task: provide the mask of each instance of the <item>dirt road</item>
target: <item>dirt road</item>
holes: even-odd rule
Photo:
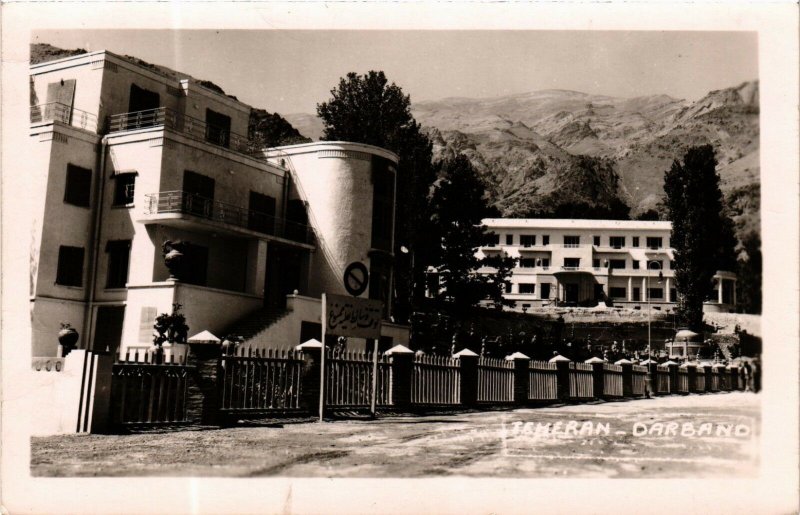
[[[749,477],[757,474],[760,409],[756,394],[737,392],[621,402],[429,416],[391,416],[372,421],[345,421],[114,436],[100,435],[67,435],[32,438],[31,471],[35,476],[138,476],[145,475],[257,477],[262,476],[320,477],[409,477],[432,476],[555,477]]]

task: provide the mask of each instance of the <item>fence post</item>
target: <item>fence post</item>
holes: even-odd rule
[[[513,394],[514,403],[518,405],[525,405],[528,401],[530,373],[529,368],[530,358],[526,355],[520,352],[516,352],[504,358],[507,361],[513,361],[514,365]]]
[[[730,377],[731,391],[735,391],[740,390],[738,366],[730,366],[729,364],[730,368]]]
[[[688,363],[686,366],[688,377],[688,393],[697,393],[697,379],[696,381],[697,374],[697,370],[696,365],[692,363]]]
[[[705,392],[712,392],[712,380],[713,382],[712,373],[712,368],[710,364],[705,364],[701,367],[705,376]]]
[[[111,394],[113,375],[114,354],[96,353],[97,357],[95,381],[90,430],[89,433],[107,433],[111,425]]]
[[[570,376],[569,365],[572,361],[567,358],[558,354],[549,360],[550,363],[555,363],[557,368],[556,370],[557,376],[557,396],[560,401],[565,402],[569,401],[570,389]]]
[[[300,407],[311,415],[315,415],[319,414],[320,374],[322,343],[314,339],[311,339],[304,343],[296,346],[295,350],[302,352],[303,364],[301,374],[301,386]]]
[[[592,365],[593,389],[594,398],[598,399],[602,399],[604,395],[604,360],[597,357],[592,357],[584,362]]]
[[[460,398],[462,406],[471,407],[477,405],[478,389],[478,355],[469,349],[464,348],[452,356],[459,358],[460,368]]]
[[[668,394],[678,394],[678,363],[670,360],[664,363],[668,368],[669,380],[668,385],[669,383]]]
[[[622,375],[623,397],[633,397],[632,366],[632,362],[626,359],[622,359],[615,362],[616,365],[620,365],[622,368]]]
[[[407,410],[412,405],[412,399],[411,395],[414,361],[414,355],[413,351],[402,345],[395,345],[384,354],[391,356],[390,393],[390,398],[393,406],[401,410]]]
[[[220,424],[220,401],[218,380],[221,354],[221,343],[190,343],[187,359],[187,364],[195,367],[192,372],[187,391],[187,419],[192,423],[215,425]]]

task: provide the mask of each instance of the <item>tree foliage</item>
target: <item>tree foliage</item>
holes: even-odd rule
[[[430,250],[436,243],[424,228],[430,224],[427,203],[430,189],[435,177],[435,170],[432,164],[432,145],[410,113],[410,96],[404,94],[399,86],[389,82],[383,71],[371,71],[362,76],[352,72],[340,80],[338,86],[331,90],[331,99],[317,105],[317,112],[324,125],[323,139],[330,141],[340,140],[369,144],[390,150],[399,156],[396,184],[395,257],[394,279],[395,289],[394,316],[398,321],[407,322],[414,305],[424,293],[424,273],[426,264],[430,261]]]
[[[443,162],[439,178],[436,182],[431,198],[430,207],[432,225],[430,229],[438,238],[440,242],[431,263],[439,275],[441,288],[438,298],[451,302],[458,312],[464,312],[481,301],[489,299],[497,306],[505,302],[502,296],[504,283],[511,273],[515,260],[504,256],[493,256],[481,259],[475,255],[478,248],[491,242],[494,236],[482,224],[482,219],[489,211],[484,195],[485,191],[483,185],[466,156],[459,155]]]
[[[733,270],[735,263],[733,251],[735,244],[732,221],[723,213],[722,194],[719,187],[719,176],[716,171],[716,160],[712,145],[689,148],[681,162],[675,161],[664,177],[664,188],[669,217],[672,222],[671,245],[675,250],[674,270],[678,295],[677,314],[682,323],[697,331],[702,330],[702,313],[703,303],[714,290],[713,277],[717,270]]]
[[[745,235],[741,241],[741,248],[737,260],[737,301],[741,310],[747,313],[761,313],[762,303],[762,290],[761,285],[763,273],[762,268],[761,237],[757,232],[753,231]]]

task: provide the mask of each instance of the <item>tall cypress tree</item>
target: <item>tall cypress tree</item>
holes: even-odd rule
[[[672,222],[671,245],[675,250],[674,269],[678,295],[677,314],[681,322],[696,331],[703,330],[703,302],[709,298],[714,288],[713,277],[717,270],[733,270],[735,260],[733,250],[735,242],[732,222],[723,212],[722,194],[719,185],[719,176],[716,171],[717,162],[711,145],[690,148],[684,156],[682,163],[676,160],[663,179],[669,218]]]

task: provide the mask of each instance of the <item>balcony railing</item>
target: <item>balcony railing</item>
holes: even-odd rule
[[[146,195],[146,214],[152,215],[170,213],[178,213],[187,214],[248,229],[265,234],[307,244],[312,244],[313,232],[309,226],[305,224],[277,217],[261,212],[249,210],[238,206],[217,201],[184,191],[168,191]]]
[[[56,121],[69,125],[94,132],[97,132],[97,119],[96,115],[74,108],[68,105],[56,102],[47,103],[30,106],[30,123],[40,123]]]
[[[164,127],[172,130],[199,141],[204,141],[254,157],[263,158],[258,142],[224,128],[209,124],[204,121],[182,114],[174,110],[164,107],[155,109],[111,115],[108,120],[108,127],[109,133],[155,127]]]

